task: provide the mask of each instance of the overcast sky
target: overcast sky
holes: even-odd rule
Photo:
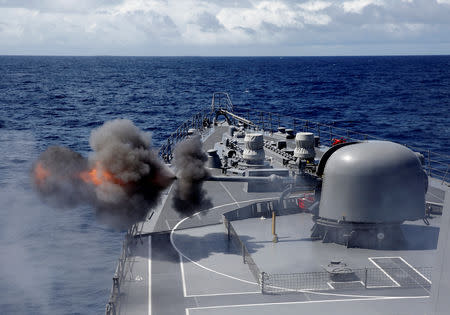
[[[450,0],[278,0],[274,1],[260,0],[37,0],[0,0],[0,54],[55,55],[214,55],[224,56],[243,55],[249,56],[270,55],[385,55],[398,54],[450,54]]]

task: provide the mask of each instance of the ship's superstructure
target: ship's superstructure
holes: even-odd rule
[[[202,206],[190,216],[181,216],[173,207],[173,186],[166,190],[159,205],[149,213],[147,220],[136,224],[129,230],[113,283],[111,298],[107,306],[107,314],[240,314],[280,312],[284,314],[313,313],[430,314],[429,297],[442,212],[450,210],[444,208],[444,199],[449,198],[450,189],[442,169],[431,166],[430,152],[427,159],[417,151],[389,141],[372,140],[368,136],[296,119],[287,122],[274,114],[260,112],[256,115],[236,111],[226,93],[215,93],[210,111],[198,114],[179,128],[161,148],[160,156],[171,168],[174,145],[189,137],[201,137],[209,177],[202,181],[209,207]]]

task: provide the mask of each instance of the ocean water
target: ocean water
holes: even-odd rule
[[[112,277],[120,251],[123,234],[97,222],[93,210],[86,206],[73,209],[54,209],[42,203],[32,190],[29,173],[33,162],[40,153],[51,145],[67,146],[87,156],[89,152],[89,135],[92,129],[111,119],[128,118],[142,129],[151,132],[155,148],[182,122],[196,111],[209,107],[213,91],[228,91],[235,106],[241,109],[256,108],[343,127],[385,138],[426,148],[441,154],[450,154],[450,56],[370,57],[274,57],[266,58],[140,57],[26,57],[0,56],[0,293],[0,314],[102,314],[108,298]]]

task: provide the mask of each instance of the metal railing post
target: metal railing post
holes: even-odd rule
[[[367,288],[367,284],[368,274],[368,270],[369,269],[365,268],[365,276],[364,280],[365,278],[364,282],[364,286],[366,290]]]
[[[266,129],[265,128],[264,121],[264,114],[265,113],[261,112],[261,122],[262,130]]]
[[[330,146],[332,143],[332,128],[333,127],[329,126],[329,138],[330,136],[329,140],[330,142]]]
[[[429,148],[427,154],[428,152],[428,176],[432,175],[431,174],[431,164],[430,155],[430,151]]]
[[[443,185],[445,181],[447,176],[448,172],[450,166],[447,166],[446,171],[442,179],[442,183]]]
[[[274,132],[273,131],[272,120],[272,115],[273,114],[269,113],[270,127],[270,133]]]
[[[265,272],[261,272],[260,277],[261,277],[260,281],[261,289],[261,293],[264,294],[265,290]]]

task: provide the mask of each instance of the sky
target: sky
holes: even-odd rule
[[[450,54],[450,0],[226,0],[0,0],[0,55],[111,55],[146,56],[257,56],[394,55]]]

